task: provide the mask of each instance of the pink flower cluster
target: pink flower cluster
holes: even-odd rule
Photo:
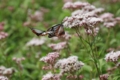
[[[76,10],[73,12],[72,13],[70,17],[65,17],[64,21],[63,19],[63,24],[65,27],[74,28],[82,28],[80,29],[84,28],[86,33],[90,35],[97,35],[97,34],[99,31],[100,26],[97,25],[99,24],[104,21],[103,20],[102,18],[99,18],[99,13],[103,12],[105,10],[102,8],[96,8],[95,6],[88,4],[90,3],[84,2],[73,2],[75,3],[68,2],[63,6],[66,8],[65,6],[68,5],[68,3],[69,3],[69,5],[70,7],[70,4],[76,6],[75,5],[77,6],[77,9],[82,9],[80,10]]]
[[[4,23],[2,21],[0,24],[0,31],[4,29],[3,26],[4,28]]]
[[[35,11],[31,10],[33,9],[28,9],[28,17],[27,21],[23,23],[23,26],[29,26],[27,27],[32,26],[36,26],[37,24],[37,22],[39,22],[43,21],[44,17],[44,14],[48,12],[49,10],[45,8],[41,7],[39,7],[41,8]],[[33,14],[33,12],[34,12],[34,13]]]
[[[101,17],[99,18],[103,19],[104,23],[103,25],[107,27],[108,28],[114,27],[116,24],[120,22],[120,21],[119,17],[114,18],[114,15],[110,13],[105,13],[99,16]]]
[[[120,57],[120,51],[112,52],[114,51],[111,52],[107,54],[106,53],[105,60],[108,61],[117,62]]]
[[[14,73],[14,69],[13,68],[7,68],[3,66],[0,66],[0,80],[9,80],[7,77],[10,77]],[[8,76],[6,77],[6,76]]]
[[[14,60],[20,70],[24,69],[23,68],[22,61],[26,60],[25,59],[24,57],[19,58],[15,57],[13,57],[13,62]]]
[[[36,12],[32,15],[33,14],[29,14],[30,18],[35,21],[42,21],[43,19],[43,11],[42,13],[39,9],[38,11],[34,11]]]
[[[58,50],[57,51],[61,50],[65,48],[67,44],[67,42],[59,42],[61,43],[53,44],[49,44],[48,46],[54,50]]]
[[[4,23],[2,21],[0,24],[0,40],[5,38],[9,35],[5,32],[3,32],[4,27]]]
[[[15,57],[13,57],[13,61],[14,61],[18,64],[22,64],[20,63],[26,59],[23,57],[19,58]]]
[[[0,75],[0,80],[9,80],[7,77],[3,76]]]
[[[6,32],[0,32],[0,40],[6,38],[8,35]]]
[[[52,53],[48,53],[48,55],[44,57],[41,58],[40,61],[44,61],[45,63],[52,64],[53,65],[58,57],[59,57],[59,53],[57,52],[50,52]]]
[[[67,40],[71,39],[71,35],[66,32],[64,33],[66,34],[59,37],[54,37],[50,39],[54,41],[61,39],[59,40],[65,41],[69,41]]]
[[[100,80],[108,80],[109,74],[103,74],[101,75],[100,76]]]
[[[80,2],[78,1],[73,3],[71,2],[66,2],[63,7],[65,9],[77,9],[82,8],[89,5],[89,3],[84,2]]]
[[[98,18],[97,14],[96,9],[91,11],[85,11],[85,10],[77,10],[72,13],[72,15],[70,17],[67,17],[63,20],[64,23],[63,24],[65,27],[73,28],[73,27],[77,27],[78,26],[79,27],[79,26],[85,26],[86,27],[87,26],[88,28],[90,28],[90,26],[95,26],[97,24],[104,21],[101,18]],[[89,26],[89,27],[88,26]]]
[[[34,38],[28,42],[27,42],[26,46],[34,46],[32,45],[37,46],[44,44],[46,40],[46,38],[42,37],[40,38]]]
[[[70,57],[63,59],[57,60],[59,61],[55,64],[55,68],[60,68],[60,75],[63,75],[63,73],[70,72],[74,72],[80,69],[84,64],[83,62],[79,61],[78,62],[78,57],[76,56],[70,56]]]
[[[42,77],[42,80],[61,80],[59,75],[57,74],[53,74],[50,72],[48,73]]]

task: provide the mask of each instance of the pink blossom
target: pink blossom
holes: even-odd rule
[[[3,71],[3,75],[4,75],[8,76],[13,74],[14,73],[14,69],[12,68],[8,68]]]
[[[82,8],[87,11],[91,11],[96,9],[96,7],[92,5],[88,5]]]
[[[71,35],[66,32],[65,35],[64,35],[59,39],[69,40],[71,37]]]
[[[71,2],[66,2],[63,7],[65,9],[69,9],[73,8],[73,3]]]
[[[79,9],[84,7],[90,4],[86,2],[82,2],[78,1],[76,2],[74,2],[73,5],[74,8],[76,9],[80,8]]]
[[[100,80],[108,80],[109,74],[103,74],[101,75],[100,76]]]
[[[0,75],[0,80],[9,80],[7,77]]]
[[[23,26],[30,26],[32,24],[28,21],[27,21],[23,23]]]
[[[2,27],[4,27],[4,23],[2,22],[0,22],[0,30],[1,30],[5,29]]]
[[[96,36],[99,31],[99,28],[97,27],[92,30],[90,29],[87,30],[86,28],[86,32],[89,36],[90,35]]]
[[[0,40],[5,38],[9,35],[8,34],[4,32],[0,32]]]
[[[0,66],[0,75],[2,75],[4,70],[7,68],[3,66]]]
[[[37,21],[42,21],[43,19],[43,13],[41,11],[37,11],[32,15],[30,15],[31,19]]]
[[[117,62],[120,57],[120,51],[112,52],[114,51],[111,52],[107,54],[106,53],[105,59],[106,61]]]
[[[4,75],[5,76],[9,76],[13,74],[14,73],[14,69],[12,68],[7,68],[3,66],[0,66],[0,76]],[[1,80],[1,79],[0,78],[0,80]]]
[[[61,71],[60,74],[61,75],[66,72],[73,72],[78,70],[85,64],[83,62],[79,61],[78,62],[78,57],[76,56],[70,56],[70,57],[58,60],[59,61],[55,64],[55,68],[60,68]]]
[[[42,80],[61,80],[59,75],[57,74],[53,74],[50,72],[48,73],[42,77]]]
[[[14,61],[18,64],[22,64],[20,63],[26,59],[23,57],[19,58],[15,57],[13,57],[13,61]]]
[[[38,46],[44,44],[46,40],[46,38],[42,37],[40,38],[34,38],[28,42],[27,42],[26,46],[34,46],[32,45]]]
[[[60,50],[65,48],[67,44],[67,42],[59,42],[61,43],[53,44],[49,44],[48,46],[54,50]]]
[[[86,25],[89,26],[94,26],[98,23],[103,22],[103,21],[100,17],[99,19],[97,14],[103,11],[103,8],[94,8],[96,7],[87,3],[84,3],[85,5],[84,6],[83,8],[82,6],[82,10],[77,10],[73,12],[72,13],[70,17],[66,17],[63,21],[64,23],[62,24],[66,27],[73,28],[73,27],[86,26]],[[80,1],[76,2],[75,1],[74,5],[78,5],[77,6],[81,4],[83,4],[83,3],[84,2],[78,2]]]
[[[104,22],[106,23],[102,24],[108,28],[114,27],[117,23],[118,22],[115,21],[111,22]]]
[[[89,26],[93,25],[92,26],[102,22],[104,21],[100,18],[92,17],[91,17],[87,19],[86,22]]]
[[[52,53],[48,53],[48,55],[44,57],[41,58],[40,61],[44,61],[46,63],[50,64],[54,64],[55,60],[59,57],[59,53],[57,52],[50,52]]]
[[[104,8],[97,8],[94,10],[92,11],[96,13],[96,14],[100,13],[104,11]]]
[[[115,16],[113,14],[109,13],[105,13],[101,15],[100,18],[105,19],[113,18]]]
[[[120,23],[120,17],[116,17],[115,20],[118,22],[116,23]]]

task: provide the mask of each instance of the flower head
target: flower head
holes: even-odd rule
[[[0,40],[5,38],[9,35],[8,34],[4,32],[0,32]]]
[[[38,46],[44,44],[46,39],[42,37],[43,38],[34,38],[28,42],[27,42],[26,46],[34,46],[32,45]]]
[[[19,58],[13,57],[13,62],[14,60],[17,64],[21,64],[22,61],[26,59],[23,57]]]
[[[37,11],[32,15],[30,15],[30,18],[33,20],[38,21],[42,21],[43,19],[43,13],[39,10]]]
[[[40,61],[44,61],[46,63],[50,64],[54,64],[56,59],[59,57],[59,53],[57,52],[50,52],[52,53],[48,53],[48,55],[44,57],[41,58]]]
[[[9,80],[7,77],[0,75],[0,80]]]
[[[120,57],[120,51],[112,52],[114,51],[111,52],[107,54],[106,53],[105,59],[106,61],[117,62]]]
[[[0,75],[2,75],[4,70],[7,68],[3,66],[0,66]]]
[[[4,23],[2,22],[0,22],[0,30],[1,30],[5,29],[2,27],[4,27]]]
[[[65,59],[57,60],[59,61],[55,64],[55,68],[60,68],[61,72],[61,74],[67,72],[73,72],[78,70],[85,64],[80,61],[78,61],[78,57],[76,56],[71,56]]]
[[[73,8],[73,3],[71,2],[66,2],[63,7],[65,9],[69,9]]]
[[[59,75],[57,74],[53,74],[50,72],[48,73],[42,77],[42,80],[61,80]]]
[[[54,50],[60,50],[65,48],[67,44],[67,42],[59,42],[61,43],[53,44],[49,44],[48,46],[52,48]]]

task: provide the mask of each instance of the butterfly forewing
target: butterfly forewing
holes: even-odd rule
[[[34,34],[36,34],[37,36],[44,35],[42,34],[46,31],[42,31],[34,28],[30,28]]]

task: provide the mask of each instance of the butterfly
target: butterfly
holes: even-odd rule
[[[36,34],[38,36],[43,36],[48,35],[49,38],[55,37],[59,37],[65,34],[64,27],[63,29],[63,24],[61,23],[62,24],[57,24],[53,26],[46,31],[42,31],[34,28],[30,28],[34,34]]]

